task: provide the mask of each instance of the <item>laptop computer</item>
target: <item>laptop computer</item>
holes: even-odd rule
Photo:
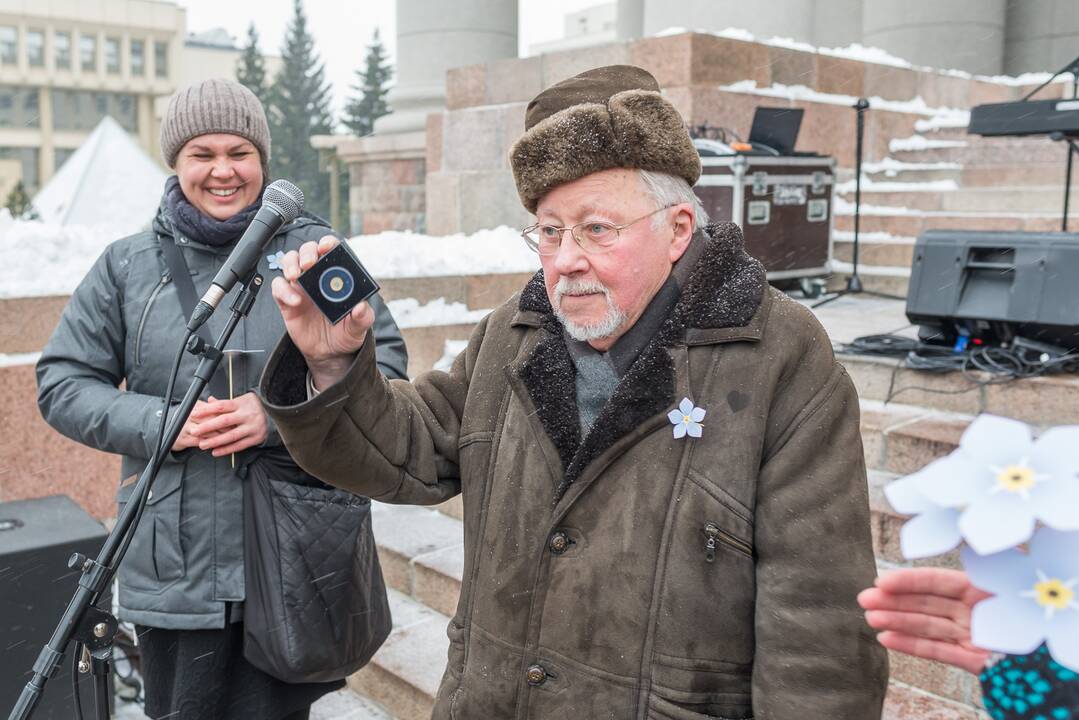
[[[795,147],[803,116],[805,110],[798,108],[780,108],[758,107],[755,111],[749,137],[749,143],[763,145],[774,150],[781,155],[795,155]]]

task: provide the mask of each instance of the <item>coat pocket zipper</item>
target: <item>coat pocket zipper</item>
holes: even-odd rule
[[[134,361],[136,365],[140,364],[142,338],[145,325],[152,307],[161,291],[171,280],[171,275],[167,272],[162,274],[161,278],[149,297],[141,315],[136,334],[136,343]]]
[[[705,549],[705,556],[706,562],[711,563],[715,562],[717,542],[722,543],[732,549],[752,559],[752,549],[749,544],[724,531],[714,523],[709,522],[704,525],[703,532],[706,538]]]

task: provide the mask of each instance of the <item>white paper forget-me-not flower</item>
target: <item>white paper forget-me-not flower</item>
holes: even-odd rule
[[[706,414],[705,410],[696,406],[689,398],[683,398],[677,409],[671,410],[668,415],[670,422],[674,425],[673,432],[674,439],[680,439],[686,436],[697,438],[702,436],[702,422]]]
[[[276,252],[276,253],[266,256],[270,270],[281,270],[281,261],[285,253],[282,249]]]
[[[962,436],[958,450],[889,486],[884,492],[898,511],[917,515],[903,529],[904,554],[910,557],[924,557],[952,550],[962,539],[979,554],[996,553],[1029,540],[1039,522],[1058,530],[1079,530],[1079,425],[1051,428],[1034,441],[1029,427],[1023,422],[984,414],[973,421]]]
[[[971,623],[972,642],[977,646],[1000,652],[1024,655],[1032,652],[1044,642],[1055,661],[1079,673],[1079,532],[1063,532],[1041,527],[1030,542],[1028,554],[1015,549],[990,555],[982,556],[968,548],[963,551],[963,564],[973,584],[994,595],[974,605]]]

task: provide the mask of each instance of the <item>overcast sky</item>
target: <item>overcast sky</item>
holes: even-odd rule
[[[326,76],[334,88],[337,110],[349,93],[357,70],[361,65],[373,32],[377,26],[392,59],[395,51],[395,0],[304,0],[309,29],[316,41],[316,47],[326,67]],[[259,34],[262,52],[279,55],[287,25],[292,15],[292,0],[236,0],[230,2],[219,0],[177,0],[178,4],[187,9],[187,28],[194,33],[222,26],[244,44],[248,25],[253,21]],[[605,0],[519,0],[519,46],[524,52],[533,44],[562,37],[564,14],[602,3]],[[444,0],[448,10],[455,0]]]

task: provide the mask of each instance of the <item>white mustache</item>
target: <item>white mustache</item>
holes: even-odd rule
[[[556,305],[560,303],[564,295],[579,295],[597,293],[602,293],[609,302],[610,296],[610,292],[607,287],[598,282],[589,280],[575,280],[563,276],[559,280],[554,289]]]

